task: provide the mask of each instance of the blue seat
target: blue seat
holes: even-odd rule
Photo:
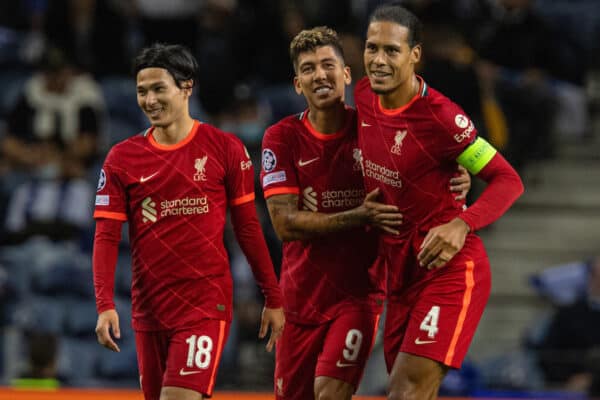
[[[29,72],[24,72],[23,69],[18,70],[15,69],[11,70],[4,70],[0,76],[0,84],[3,89],[0,98],[0,117],[6,116],[15,105],[22,93],[25,84],[31,75]]]
[[[132,79],[111,77],[101,80],[100,83],[108,110],[108,128],[109,144],[113,144],[139,132],[149,125],[143,113],[138,107],[136,98],[135,83]]]
[[[93,287],[93,276],[91,266],[85,266],[79,265],[73,260],[60,260],[49,264],[43,265],[38,265],[33,272],[32,281],[34,291],[41,294],[51,295],[70,294],[86,297],[92,297],[94,292]]]
[[[133,340],[129,340],[118,343],[121,351],[117,353],[109,351],[102,352],[99,359],[97,371],[99,377],[101,378],[115,380],[133,380],[137,381],[139,377],[135,344]]]
[[[16,306],[13,317],[13,322],[16,326],[25,331],[33,331],[46,333],[59,334],[63,331],[65,315],[67,308],[66,303],[60,299],[57,299],[45,296],[29,296],[22,299]]]
[[[108,352],[108,350],[99,345],[95,340],[75,339],[62,336],[59,339],[59,346],[57,367],[58,369],[58,376],[69,385],[75,385],[79,382],[90,379],[95,377],[97,367],[100,356],[103,352]]]
[[[64,333],[69,336],[84,338],[95,339],[95,329],[97,321],[97,316],[95,304],[93,300],[70,299],[65,301],[67,308],[65,315]]]
[[[529,282],[536,292],[556,305],[568,305],[573,303],[585,293],[591,264],[591,260],[570,263],[549,267],[531,276]]]

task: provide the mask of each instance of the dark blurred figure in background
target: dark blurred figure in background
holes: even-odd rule
[[[26,368],[18,379],[12,380],[12,386],[21,389],[55,389],[59,387],[60,383],[57,378],[58,339],[55,334],[39,332],[29,332],[26,339],[28,355],[28,363]]]
[[[588,280],[587,289],[575,303],[558,308],[551,321],[546,334],[536,348],[539,356],[540,364],[545,374],[546,380],[550,385],[555,385],[567,390],[584,391],[594,396],[600,396],[600,257],[597,257],[588,263]]]
[[[97,76],[120,74],[125,74],[129,73],[128,54],[129,49],[127,13],[131,13],[131,7],[127,8],[128,1],[102,0],[53,0],[48,2],[48,6],[44,18],[44,28],[46,39],[67,53],[73,60],[75,64],[84,68]]]
[[[88,225],[89,215],[93,189],[85,179],[89,168],[98,155],[104,107],[102,93],[94,80],[88,75],[79,73],[60,49],[50,47],[43,58],[41,69],[26,82],[23,93],[8,116],[7,130],[0,141],[0,148],[4,162],[9,166],[2,182],[6,193],[10,193],[4,228],[6,234],[2,242],[19,242],[35,234],[45,234],[52,238],[64,238],[79,233],[78,229]]]
[[[146,46],[157,42],[182,44],[195,52],[198,36],[198,18],[200,14],[200,8],[203,2],[202,0],[127,0],[133,7],[133,11],[140,28],[142,36],[142,46]],[[222,0],[229,3],[236,0]],[[160,29],[156,28],[160,25]]]
[[[557,27],[551,26],[537,14],[532,0],[495,0],[481,2],[481,15],[474,17],[469,26],[470,33],[469,37],[473,38],[475,48],[481,59],[476,68],[483,85],[493,89],[507,117],[510,131],[510,137],[506,153],[509,159],[517,168],[521,168],[528,162],[547,158],[554,155],[555,151],[556,122],[555,117],[560,107],[556,93],[553,89],[553,81],[558,80],[581,82],[583,69],[581,63],[577,62],[577,48]]]

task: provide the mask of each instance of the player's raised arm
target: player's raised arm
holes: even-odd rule
[[[118,352],[120,351],[119,347],[114,340],[120,338],[119,318],[115,306],[113,298],[114,294],[114,277],[117,261],[122,221],[101,218],[96,220],[96,230],[94,239],[93,254],[93,273],[98,319],[96,329],[97,340],[100,344],[109,349]]]

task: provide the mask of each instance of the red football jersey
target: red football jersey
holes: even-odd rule
[[[96,200],[94,218],[110,218],[128,222],[132,259],[132,293],[133,325],[136,330],[158,330],[192,326],[203,318],[230,320],[232,315],[232,282],[227,254],[223,242],[223,233],[228,205],[237,205],[254,200],[254,179],[253,168],[247,152],[240,140],[209,125],[195,121],[192,130],[182,142],[171,146],[159,144],[152,137],[152,127],[144,133],[128,139],[114,146],[108,154],[102,170]]]
[[[370,191],[378,187],[382,190],[382,202],[398,206],[403,218],[400,235],[383,235],[385,243],[403,241],[407,236],[416,231],[427,232],[430,228],[448,222],[463,211],[464,201],[456,201],[449,189],[450,180],[457,171],[457,158],[476,137],[477,133],[473,123],[461,108],[440,93],[430,87],[419,77],[421,84],[419,92],[407,105],[395,110],[386,110],[380,104],[378,96],[371,90],[368,78],[362,78],[354,89],[359,121],[359,143],[361,151],[366,190]]]
[[[385,271],[380,264],[374,264],[377,251],[377,236],[363,228],[322,236],[311,240],[284,242],[283,247],[283,257],[280,283],[284,297],[284,304],[287,318],[298,323],[321,323],[336,317],[342,311],[353,309],[380,312],[384,295]],[[365,195],[360,167],[356,133],[356,111],[347,108],[347,121],[342,131],[332,134],[321,134],[312,127],[307,119],[308,111],[286,118],[268,128],[263,139],[261,182],[265,197],[281,194],[299,194],[298,209],[315,212],[330,213],[351,209],[361,204]]]

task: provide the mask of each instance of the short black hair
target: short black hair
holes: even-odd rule
[[[195,83],[195,79],[198,71],[198,62],[186,46],[174,44],[155,43],[150,46],[142,49],[135,59],[133,69],[134,76],[136,76],[140,70],[147,68],[162,68],[167,70],[172,76],[177,86],[181,88],[181,82],[192,80],[192,87]]]
[[[410,11],[405,8],[398,2],[393,2],[378,6],[371,14],[369,18],[369,24],[374,22],[385,21],[396,23],[407,28],[409,32],[408,43],[411,48],[422,43],[422,33],[423,29],[422,24],[418,17]]]
[[[344,55],[343,48],[336,31],[326,26],[320,26],[310,29],[304,30],[296,35],[290,44],[290,57],[296,72],[298,65],[298,59],[301,53],[308,52],[314,52],[319,48],[325,46],[331,46],[339,58],[344,62]]]

